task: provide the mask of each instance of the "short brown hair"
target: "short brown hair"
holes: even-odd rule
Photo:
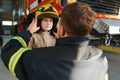
[[[61,24],[64,26],[67,33],[72,36],[72,35],[77,36],[83,37],[84,36],[88,35],[93,27],[94,23],[95,23],[96,17],[95,13],[89,5],[85,3],[81,2],[77,2],[70,4],[64,7],[64,8],[61,14]]]

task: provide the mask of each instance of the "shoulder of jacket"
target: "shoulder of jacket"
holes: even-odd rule
[[[99,49],[99,48],[92,46],[82,46],[78,48],[77,52],[78,56],[78,60],[83,60],[88,59],[94,56],[102,54],[102,50]]]
[[[87,46],[88,51],[92,57],[93,56],[99,55],[103,53],[103,51],[97,47],[93,46]]]

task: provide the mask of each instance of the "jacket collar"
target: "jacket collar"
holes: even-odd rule
[[[90,40],[89,39],[88,37],[67,37],[58,39],[57,38],[56,45],[71,45],[71,46],[73,45],[76,46],[74,45],[79,46],[87,46],[88,45]]]

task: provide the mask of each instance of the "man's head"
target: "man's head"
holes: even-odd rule
[[[63,27],[62,30],[62,32],[61,30],[59,35],[61,35],[59,36],[66,34],[69,36],[74,36],[83,37],[89,34],[91,30],[92,29],[96,19],[95,13],[88,4],[80,2],[75,2],[77,3],[68,4],[70,5],[65,6],[61,14],[61,18],[60,22],[61,26],[58,28]]]

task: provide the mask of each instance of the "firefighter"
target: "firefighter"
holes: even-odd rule
[[[110,34],[106,34],[105,37],[105,45],[109,46],[111,43],[111,41]]]
[[[107,60],[105,56],[101,50],[95,47],[90,46],[89,44],[89,40],[86,36],[90,33],[91,29],[92,29],[96,19],[95,13],[88,4],[81,2],[75,2],[65,6],[61,14],[61,18],[59,23],[59,27],[57,29],[57,33],[56,33],[59,37],[56,42],[56,44],[54,47],[36,48],[31,49],[27,48],[30,38],[34,32],[35,32],[40,29],[37,25],[37,17],[35,17],[32,21],[27,30],[21,32],[16,36],[15,36],[6,44],[2,50],[2,54],[1,57],[4,63],[14,76],[15,76],[20,80],[105,80],[105,75],[107,74],[108,66]]]

